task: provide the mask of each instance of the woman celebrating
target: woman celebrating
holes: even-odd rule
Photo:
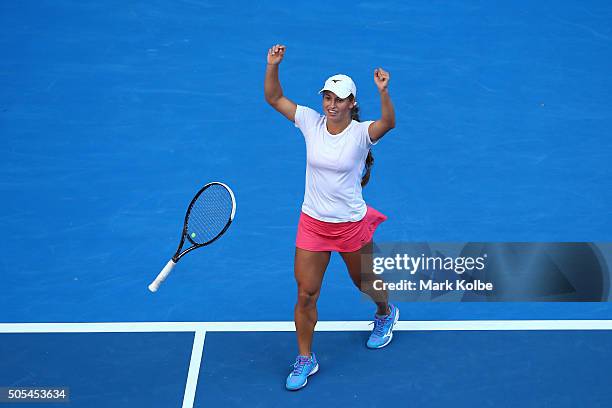
[[[278,68],[287,47],[275,44],[268,52],[264,89],[266,101],[299,128],[304,136],[307,148],[307,159],[305,192],[296,240],[294,271],[298,292],[294,314],[299,354],[286,382],[287,390],[298,390],[306,385],[308,376],[318,372],[319,366],[315,355],[311,350],[313,334],[317,319],[317,303],[323,278],[332,250],[340,253],[354,284],[363,292],[370,296],[377,306],[373,331],[367,342],[368,348],[382,348],[391,342],[393,327],[399,317],[399,310],[388,302],[387,292],[373,290],[369,277],[372,273],[371,260],[373,232],[387,217],[367,205],[362,198],[362,187],[368,182],[373,161],[370,148],[395,125],[395,114],[388,91],[389,73],[380,68],[374,70],[374,80],[381,96],[382,114],[380,120],[359,122],[355,83],[347,75],[335,75],[329,78],[320,92],[323,96],[322,108],[324,116],[305,106],[299,106],[284,96],[278,77]]]

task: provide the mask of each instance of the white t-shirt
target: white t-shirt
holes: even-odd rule
[[[333,135],[328,132],[326,124],[326,117],[307,107],[297,105],[295,117],[295,126],[299,128],[304,135],[307,151],[307,159],[304,201],[302,207],[302,211],[317,220],[334,223],[360,220],[366,215],[367,207],[362,196],[361,181],[368,151],[373,144],[368,133],[368,127],[374,121],[358,122],[353,120],[346,129],[339,134]]]

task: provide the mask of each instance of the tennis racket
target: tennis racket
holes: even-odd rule
[[[186,213],[181,238],[177,251],[155,279],[148,287],[151,292],[156,292],[161,284],[165,280],[181,258],[186,254],[198,248],[211,244],[227,231],[235,215],[236,205],[234,194],[228,186],[220,182],[210,182],[200,189],[190,203]],[[192,245],[186,249],[182,247],[187,243]]]

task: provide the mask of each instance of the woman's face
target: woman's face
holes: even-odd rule
[[[348,119],[350,122],[351,115],[351,111],[354,105],[353,98],[349,97],[342,99],[330,91],[324,91],[323,96],[323,109],[328,121],[337,122],[344,122]]]

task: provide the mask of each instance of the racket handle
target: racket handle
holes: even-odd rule
[[[163,281],[165,280],[176,264],[172,259],[171,259],[162,270],[155,279],[148,287],[148,289],[152,292],[156,292]]]

